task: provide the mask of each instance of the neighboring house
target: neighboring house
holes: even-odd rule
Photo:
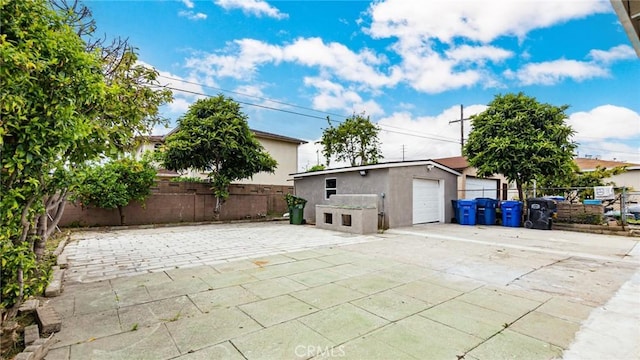
[[[450,168],[431,160],[384,163],[293,174],[296,195],[308,200],[303,214],[306,221],[314,223],[316,218],[316,205],[330,205],[329,199],[332,194],[375,194],[378,198],[379,224],[385,228],[394,228],[422,223],[441,222],[450,222],[454,215],[451,200],[457,199],[457,178],[462,174]]]
[[[251,179],[244,179],[234,182],[234,184],[247,184],[278,185],[291,186],[291,177],[288,175],[297,172],[298,160],[298,146],[307,142],[306,141],[298,139],[251,129],[252,133],[268,153],[277,161],[278,165],[274,173],[261,173],[255,174]],[[163,136],[150,136],[144,139],[143,143],[136,149],[135,154],[136,158],[140,158],[147,151],[153,151],[163,144],[167,136],[175,132],[177,128]],[[207,178],[207,173],[195,171],[189,171],[181,175],[192,177]],[[160,168],[158,176],[165,177],[174,177],[179,175]]]
[[[581,172],[588,172],[593,171],[598,167],[609,169],[611,169],[615,167],[626,166],[626,171],[620,174],[604,179],[605,182],[614,182],[616,187],[626,187],[640,192],[640,164],[624,162],[605,160],[594,158],[575,158],[574,161]]]
[[[462,199],[487,198],[507,200],[507,186],[508,182],[504,176],[500,175],[495,175],[485,178],[478,177],[475,167],[470,166],[466,158],[461,156],[433,159],[433,161],[450,168],[462,174],[458,179],[458,198]]]

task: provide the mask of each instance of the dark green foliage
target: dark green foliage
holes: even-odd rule
[[[374,164],[383,158],[380,148],[378,137],[379,128],[371,122],[368,116],[363,113],[359,115],[353,115],[347,119],[337,127],[333,127],[330,120],[328,119],[329,127],[323,131],[321,143],[323,146],[323,151],[327,164],[330,165],[330,160],[333,156],[338,161],[348,161],[351,166]]]
[[[142,202],[151,194],[150,189],[155,183],[156,170],[147,162],[125,158],[112,161],[106,164],[87,168],[80,176],[81,182],[72,195],[72,200],[79,201],[82,205],[109,209],[116,208],[120,209],[122,225],[125,221],[122,217],[122,208],[126,206],[132,201],[138,201]]]
[[[516,182],[520,199],[523,198],[523,185],[541,177],[566,177],[572,172],[573,154],[576,144],[569,139],[574,133],[570,126],[565,124],[567,106],[555,106],[538,102],[535,98],[526,96],[522,93],[516,94],[497,95],[485,111],[472,117],[472,130],[464,147],[464,153],[470,164],[476,168],[478,176],[489,176],[493,174],[502,174],[510,181]]]
[[[242,112],[238,103],[222,95],[199,100],[191,106],[186,114],[178,120],[179,127],[176,132],[167,137],[162,155],[164,167],[170,170],[178,171],[192,169],[208,173],[217,201],[215,211],[219,215],[221,203],[229,196],[228,189],[231,182],[251,177],[258,172],[273,172],[278,163],[266,152],[260,143],[256,140],[247,123],[247,116]]]

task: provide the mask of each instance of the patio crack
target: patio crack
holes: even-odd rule
[[[557,260],[547,264],[540,266],[529,271],[515,278],[507,283],[506,286],[510,286],[511,285],[517,281],[522,279],[527,276],[535,272],[545,268],[553,266],[559,263],[563,262],[572,258],[572,256],[570,256],[565,258]]]
[[[511,327],[513,324],[529,314],[535,311],[542,306],[550,300],[546,300],[525,313],[514,320],[508,323],[503,324],[503,328],[490,336],[473,347],[466,351],[461,355],[456,355],[457,359],[460,360],[464,359],[468,353],[469,353],[503,332],[507,329]],[[559,260],[554,263],[556,263],[567,259],[562,259],[564,260]],[[548,264],[551,265],[553,264]]]

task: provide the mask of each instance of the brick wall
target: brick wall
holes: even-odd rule
[[[179,182],[159,181],[152,189],[152,195],[142,204],[135,201],[123,209],[124,216],[126,225],[212,221],[214,217],[215,198],[208,184]],[[285,193],[293,193],[293,186],[231,184],[230,189],[230,196],[222,206],[219,220],[230,220],[260,218],[267,214],[276,214],[280,215],[288,211],[284,197]],[[59,226],[115,226],[120,225],[120,217],[117,209],[103,209],[78,206],[68,202]]]
[[[557,206],[557,222],[578,223],[599,223],[602,219],[604,210],[602,205],[588,205],[580,204],[558,203]]]

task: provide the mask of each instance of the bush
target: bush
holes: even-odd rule
[[[289,193],[285,195],[285,200],[289,209],[296,208],[294,207],[302,208],[304,207],[307,201],[308,200],[303,199]]]

